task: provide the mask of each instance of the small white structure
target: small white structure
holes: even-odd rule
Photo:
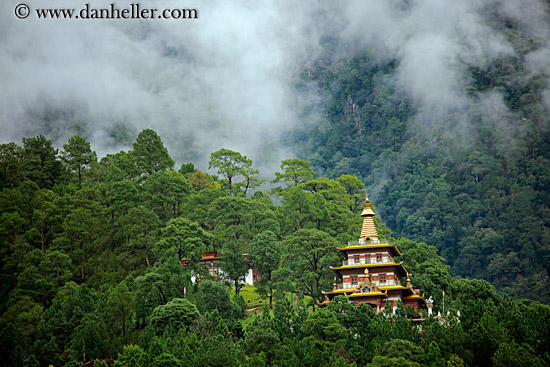
[[[432,316],[433,309],[432,311],[433,305],[433,300],[431,295],[427,301],[426,300],[428,312],[428,317]]]

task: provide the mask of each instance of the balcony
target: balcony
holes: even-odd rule
[[[352,289],[357,287],[357,284],[355,283],[345,283],[341,284],[338,284],[338,287],[341,289]]]
[[[343,264],[343,266],[350,265],[357,265],[366,264],[370,264],[370,261],[365,261],[365,259],[362,259],[358,261],[356,261],[352,259],[345,261],[344,259]]]
[[[360,242],[358,241],[352,241],[348,242],[348,246],[359,246],[366,245],[385,244],[389,244],[387,240],[385,239],[378,239],[376,240],[369,240]]]
[[[359,286],[358,285],[357,283],[341,283],[339,284],[338,285],[338,289],[351,289],[349,290],[355,289]],[[375,292],[378,291],[378,287],[374,284],[373,284],[369,287],[371,292]]]
[[[391,263],[395,260],[389,256],[380,259],[368,258],[363,258],[358,261],[356,261],[353,259],[344,260],[343,262],[343,266],[352,265],[372,264],[387,263]]]

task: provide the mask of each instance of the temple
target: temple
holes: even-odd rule
[[[410,280],[410,276],[402,264],[395,261],[395,258],[402,255],[394,244],[389,243],[384,239],[379,239],[373,218],[375,214],[372,205],[367,196],[363,205],[363,210],[361,214],[363,221],[359,242],[349,242],[347,246],[338,249],[344,257],[342,266],[330,267],[336,274],[332,291],[324,292],[325,300],[321,305],[325,305],[338,295],[345,295],[352,304],[367,303],[379,312],[385,308],[386,304],[391,303],[393,313],[399,300],[405,305],[417,310],[427,303],[417,289],[413,289]]]
[[[218,256],[218,251],[208,251],[200,258],[199,263],[199,267],[207,268],[209,273],[212,277],[216,279],[225,277],[225,275],[221,268],[221,262],[222,258]],[[248,254],[244,252],[243,257],[249,262],[249,268],[243,279],[245,285],[252,285],[260,279],[260,276],[257,270],[252,264],[248,258]],[[187,258],[185,259],[181,259],[180,261],[183,266],[188,266],[191,260]],[[193,283],[197,280],[200,282],[202,280],[192,273],[191,279]]]

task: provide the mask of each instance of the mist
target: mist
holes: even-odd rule
[[[300,122],[303,101],[317,101],[319,96],[299,94],[294,87],[300,73],[321,54],[321,38],[330,36],[349,46],[348,53],[360,52],[368,48],[379,59],[396,59],[400,62],[394,79],[420,107],[416,122],[429,130],[450,114],[459,115],[455,129],[468,130],[472,100],[463,90],[468,83],[467,68],[474,65],[483,67],[496,58],[513,53],[513,47],[488,21],[492,12],[499,12],[525,25],[525,31],[544,39],[544,46],[526,57],[526,63],[533,73],[548,73],[550,23],[547,9],[539,0],[522,1],[520,6],[514,0],[481,2],[469,0],[451,3],[434,0],[418,1],[342,1],[338,2],[246,1],[159,1],[153,3],[155,8],[196,8],[200,18],[183,20],[39,20],[32,16],[24,20],[16,19],[12,12],[18,1],[4,1],[0,15],[0,126],[0,142],[20,141],[23,136],[46,135],[59,148],[76,132],[88,139],[99,156],[130,148],[140,130],[151,128],[161,136],[171,155],[179,164],[191,160],[204,170],[210,153],[222,147],[239,151],[253,160],[259,170],[271,173],[277,170],[281,160],[296,156],[291,148],[281,142],[281,137]],[[508,119],[509,114],[499,93],[491,93],[475,102],[478,109]],[[31,7],[83,7],[85,2],[32,0]],[[550,107],[550,90],[543,94],[546,108]],[[130,0],[115,2],[119,9],[130,5]],[[93,1],[93,7],[107,6],[109,1]]]

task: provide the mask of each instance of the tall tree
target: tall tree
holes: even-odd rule
[[[338,262],[338,257],[337,252],[338,242],[327,233],[316,229],[301,229],[291,235],[286,237],[283,241],[285,248],[288,252],[283,262],[283,266],[290,263],[290,270],[291,278],[298,288],[315,300],[322,301],[321,290],[330,288],[331,271],[329,266]]]
[[[59,213],[58,202],[59,196],[51,190],[43,189],[38,191],[34,199],[33,221],[40,234],[40,239],[42,250],[43,252],[52,240],[53,234],[53,226],[57,223],[61,221]]]
[[[161,139],[156,132],[150,129],[146,129],[140,132],[134,144],[132,153],[136,165],[140,171],[141,174],[147,176],[155,172],[172,169],[174,165],[174,162],[170,156]]]
[[[276,178],[271,182],[274,183],[283,182],[296,186],[301,183],[304,183],[312,179],[317,174],[310,167],[311,163],[301,159],[295,158],[281,161],[281,168],[282,172],[275,172]]]
[[[120,323],[122,330],[122,339],[125,344],[126,340],[127,327],[134,315],[135,311],[135,303],[133,295],[129,290],[124,280],[115,287],[109,293],[107,300],[108,309],[111,317],[115,324]]]
[[[122,230],[126,240],[126,244],[129,249],[129,242],[130,228],[127,216],[130,209],[136,206],[140,199],[140,192],[138,184],[134,181],[126,179],[107,181],[102,187],[104,190],[107,203],[107,207],[106,209],[110,215],[109,219],[112,232],[118,231]]]
[[[223,279],[229,283],[233,283],[235,290],[235,294],[238,295],[242,286],[242,281],[244,278],[250,267],[248,262],[244,255],[245,251],[242,240],[229,240],[224,242],[224,247],[222,251],[222,255],[221,268],[223,272]]]
[[[162,237],[158,244],[157,248],[160,253],[171,255],[177,253],[178,261],[184,258],[189,258],[194,260],[198,260],[211,243],[213,236],[200,227],[198,223],[179,217],[170,220],[167,225],[162,231]]]
[[[351,212],[356,212],[360,208],[365,196],[366,192],[364,188],[364,184],[358,177],[350,175],[343,175],[336,179],[337,182],[344,187],[347,206]]]
[[[145,258],[147,267],[150,267],[149,254],[149,248],[150,244],[154,243],[159,231],[160,221],[157,215],[151,210],[141,205],[138,206],[129,210],[126,220],[129,228],[129,231],[132,237],[132,242],[134,243],[143,245],[145,249]]]
[[[77,135],[70,137],[67,143],[63,145],[63,151],[61,155],[62,160],[66,163],[69,169],[78,173],[78,179],[79,185],[82,181],[82,170],[91,163],[97,161],[97,157],[95,152],[91,150],[90,143],[86,141],[83,137]]]
[[[181,212],[181,208],[185,197],[191,190],[191,186],[188,180],[180,173],[171,170],[167,171],[156,172],[148,176],[143,184],[144,194],[143,200],[150,202],[150,207],[154,209],[161,219],[166,220],[170,215],[174,218],[180,216]]]
[[[81,270],[81,280],[85,281],[85,259],[87,259],[89,249],[91,248],[94,236],[94,233],[97,234],[96,230],[97,228],[97,221],[91,210],[86,208],[76,208],[67,215],[63,224],[66,236],[68,236],[71,244],[71,248],[72,250],[73,244],[78,246],[79,250]]]
[[[218,168],[217,172],[227,179],[228,189],[228,195],[233,197],[233,187],[235,183],[235,178],[240,176],[245,178],[245,182],[240,185],[244,187],[244,191],[246,195],[247,189],[261,183],[254,175],[258,175],[258,171],[252,168],[252,161],[238,152],[223,148],[210,154],[209,168]]]
[[[61,162],[57,158],[58,151],[53,146],[51,141],[47,139],[42,135],[40,135],[34,138],[23,138],[22,140],[24,145],[23,160],[23,166],[26,176],[37,184],[41,188],[52,188],[57,179],[61,176],[62,170]]]
[[[24,178],[24,172],[21,165],[23,157],[23,148],[12,142],[5,144],[0,144],[0,188],[17,186]]]
[[[255,236],[251,243],[250,250],[250,255],[253,266],[257,269],[260,275],[260,279],[255,284],[257,292],[262,295],[268,295],[270,302],[270,308],[273,309],[273,292],[275,285],[272,275],[273,272],[278,269],[283,253],[283,248],[281,244],[274,233],[270,231],[265,231]]]
[[[159,335],[163,335],[165,331],[171,332],[174,335],[182,328],[186,329],[192,322],[200,316],[196,306],[192,303],[185,299],[181,299],[175,298],[166,304],[156,307],[151,314],[151,321],[154,331]]]

